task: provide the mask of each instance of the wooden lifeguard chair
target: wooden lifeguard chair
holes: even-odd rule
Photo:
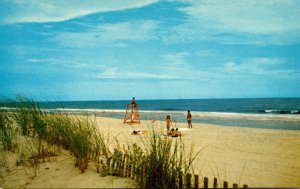
[[[136,123],[140,123],[140,115],[138,111],[138,105],[136,104],[128,104],[126,107],[125,117],[124,118],[124,122],[123,122],[124,124],[127,123],[131,124]]]

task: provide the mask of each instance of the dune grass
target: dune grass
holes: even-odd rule
[[[13,126],[13,122],[9,114],[6,110],[0,109],[0,140],[4,150],[13,151],[15,150],[15,144],[16,132]]]
[[[134,162],[133,165],[133,173],[137,176],[136,180],[139,182],[139,186],[143,188],[179,188],[181,183],[182,185],[187,174],[193,172],[193,162],[198,154],[199,152],[194,154],[192,147],[189,151],[186,151],[185,147],[180,137],[175,140],[165,139],[157,136],[153,131],[150,136],[149,141],[145,141],[145,147],[143,150],[138,144],[133,144],[129,146],[130,161]]]
[[[34,166],[39,163],[38,158],[43,158],[48,155],[47,147],[52,145],[69,150],[74,157],[74,165],[80,169],[82,173],[88,168],[89,162],[93,162],[95,164],[97,171],[105,175],[109,174],[119,176],[125,176],[123,167],[125,159],[124,156],[128,157],[125,164],[131,166],[127,168],[132,172],[133,176],[142,188],[178,188],[186,174],[193,172],[192,164],[198,153],[194,154],[192,147],[188,152],[179,137],[178,140],[166,140],[157,136],[153,131],[148,141],[144,141],[144,147],[137,144],[129,144],[121,148],[116,140],[117,145],[111,150],[105,136],[98,131],[96,122],[92,121],[89,116],[75,116],[60,112],[56,110],[45,110],[41,109],[38,102],[32,99],[21,96],[17,96],[15,100],[12,100],[13,107],[12,112],[13,117],[9,118],[7,112],[0,111],[0,124],[1,128],[12,127],[12,119],[15,121],[22,134],[26,139],[31,138],[37,141],[36,149],[38,154],[34,157]],[[11,148],[13,138],[13,134],[7,133],[4,140],[6,148]],[[31,147],[32,154],[35,150]]]
[[[46,146],[45,141],[49,134],[48,130],[47,117],[50,112],[45,111],[40,108],[39,103],[38,103],[33,99],[29,98],[19,95],[17,95],[15,100],[11,100],[12,107],[13,113],[13,117],[17,125],[20,129],[22,132],[22,136],[27,136],[31,135],[31,137],[36,138],[37,142],[37,148],[38,154],[37,152],[36,156],[43,158],[43,160],[47,153],[45,149]]]

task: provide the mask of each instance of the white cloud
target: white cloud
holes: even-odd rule
[[[300,8],[299,10],[300,1],[286,0],[258,1],[252,0],[241,0],[229,1],[210,0],[208,1],[205,0],[201,1],[184,1],[188,6],[178,9],[182,12],[187,15],[187,21],[183,24],[174,27],[170,29],[169,35],[165,37],[165,42],[169,43],[176,42],[174,43],[190,42],[202,40],[212,40],[220,43],[231,44],[258,44],[262,45],[267,44],[288,44],[299,43],[300,39]]]
[[[193,1],[190,7],[180,9],[187,14],[193,19],[205,24],[209,27],[215,30],[220,30],[224,32],[228,31],[230,32],[234,31],[236,32],[247,33],[270,34],[294,31],[300,31],[300,17],[299,2],[291,0],[256,1],[254,0],[245,0],[241,1],[237,0],[228,2],[229,1],[215,1],[210,0],[208,1]]]
[[[140,42],[147,41],[151,39],[156,39],[155,31],[158,26],[158,22],[150,20],[143,20],[145,21],[123,22],[108,24],[100,25],[81,33],[75,32],[62,32],[57,34],[53,39],[55,41],[61,44],[66,46],[77,47],[82,47],[109,46],[122,47],[126,46],[126,42]]]
[[[243,60],[243,62],[239,64],[233,61],[228,62],[224,64],[224,71],[231,72],[231,73],[236,72],[242,73],[261,74],[265,74],[273,67],[277,65],[285,64],[286,63],[284,60],[276,58],[269,58],[264,57],[260,58],[251,58]]]
[[[270,76],[274,78],[295,79],[300,78],[300,72],[298,71],[286,68],[282,68],[287,64],[286,60],[279,58],[273,58],[261,57],[259,58],[252,58],[246,59],[239,63],[232,61],[225,63],[223,68],[221,69],[225,73],[243,75],[251,74],[253,75],[266,76]]]
[[[182,51],[184,52],[175,52],[162,55],[161,56],[161,64],[157,66],[158,70],[162,68],[162,72],[165,74],[171,76],[169,77],[179,78],[183,80],[206,80],[217,77],[216,76],[216,74],[209,70],[205,70],[199,69],[198,64],[202,64],[198,62],[193,62],[196,60],[192,59],[191,59],[194,55],[198,56],[198,54],[192,54],[188,52]],[[204,53],[211,54],[206,51],[207,52],[202,52]]]
[[[87,1],[79,0],[53,0],[49,1],[31,0],[12,0],[10,1],[5,1],[0,3],[0,10],[5,13],[0,14],[0,22],[8,24],[14,23],[33,22],[58,22],[63,21],[82,16],[99,12],[116,11],[128,9],[137,8],[149,5],[153,3],[157,2],[157,0],[91,0]]]
[[[58,60],[59,59],[49,58],[30,58],[26,60],[28,61],[27,62],[31,63],[40,64],[46,64],[53,65],[57,64]]]
[[[163,67],[162,71],[167,74],[171,76],[182,77],[180,78],[189,79],[193,79],[194,77],[194,73],[193,75],[189,74],[194,71],[190,68],[189,62],[188,64],[187,58],[191,55],[187,52],[172,52],[174,53],[170,53],[162,55],[161,56],[161,63],[162,64],[158,65],[158,69]]]
[[[95,75],[94,77],[104,79],[178,79],[178,76],[173,76],[168,74],[162,73],[164,74],[153,73],[138,71],[129,71],[115,67],[113,68],[107,68],[101,73]]]
[[[167,54],[161,56],[163,60],[164,63],[168,65],[167,66],[175,67],[177,66],[181,66],[186,64],[186,60],[184,59],[190,54],[187,52],[179,52],[175,53],[171,53]]]
[[[222,67],[203,68],[199,69],[196,64],[191,64],[186,60],[190,55],[184,52],[178,52],[176,53],[170,53],[161,56],[161,64],[154,65],[154,69],[130,70],[125,67],[103,67],[100,72],[94,75],[95,78],[106,79],[174,79],[179,80],[210,81],[229,80],[233,78],[238,79],[249,79],[249,77],[257,76],[264,77],[270,77],[280,79],[300,79],[300,71],[284,68],[288,64],[285,59],[278,58],[256,57],[243,60],[226,62]]]
[[[204,58],[209,57],[216,57],[221,55],[216,51],[212,50],[202,50],[197,52],[194,54],[198,57]]]
[[[100,35],[98,37],[107,42],[120,41],[124,40],[133,41],[147,41],[147,40],[155,38],[154,31],[157,28],[158,22],[153,21],[149,20],[144,20],[146,21],[125,22],[123,22],[115,24],[110,24],[99,26],[96,30],[97,33],[99,31],[98,35]]]
[[[52,66],[52,68],[62,69],[60,68],[62,68],[82,70],[81,71],[84,69],[87,70],[101,70],[105,68],[106,67],[98,63],[98,61],[97,60],[89,59],[88,61],[85,59],[79,59],[75,57],[67,57],[69,58],[61,57],[56,57],[54,58],[30,58],[25,62],[31,63],[27,66],[31,67],[32,66]]]
[[[271,58],[251,58],[243,60],[241,63],[238,63],[234,61],[230,61],[224,64],[224,71],[227,72],[232,73],[236,73],[247,74],[245,73],[252,74],[264,74],[268,71],[269,71],[271,65],[278,64],[283,64],[283,61],[279,59]]]

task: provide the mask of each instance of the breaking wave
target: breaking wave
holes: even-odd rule
[[[273,114],[300,114],[300,110],[259,110],[258,113],[262,113]]]

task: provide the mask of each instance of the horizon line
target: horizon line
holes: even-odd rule
[[[226,99],[230,100],[239,99],[289,99],[300,98],[300,97],[221,97],[218,97],[214,98],[176,98],[169,98],[153,99],[139,99],[135,98],[137,102],[138,101],[147,101],[164,100],[219,100]],[[131,99],[109,99],[111,100],[103,99],[100,99],[96,100],[57,100],[41,101],[38,102],[73,102],[78,101],[76,102],[101,101],[131,101]]]

